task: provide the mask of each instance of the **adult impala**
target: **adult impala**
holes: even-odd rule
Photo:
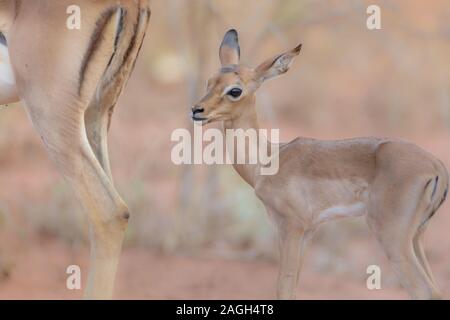
[[[427,223],[445,199],[448,187],[448,173],[441,161],[415,145],[403,141],[379,138],[360,138],[336,141],[322,141],[305,138],[298,138],[288,143],[280,144],[278,153],[271,156],[279,158],[279,172],[274,175],[260,175],[260,164],[245,164],[233,165],[240,176],[254,188],[255,192],[277,224],[280,241],[280,266],[278,282],[278,298],[285,299],[295,298],[296,289],[305,246],[319,224],[330,219],[341,217],[365,215],[371,228],[393,266],[401,283],[414,299],[439,298],[440,294],[425,255],[422,240]],[[207,94],[192,109],[192,118],[204,124],[215,121],[223,121],[224,129],[258,129],[258,123],[255,108],[255,93],[264,81],[287,72],[293,60],[300,52],[301,46],[270,59],[253,69],[239,65],[240,51],[237,32],[232,29],[225,34],[220,50],[221,70],[208,81]],[[249,140],[256,145],[247,145],[246,153],[260,145],[257,141]],[[249,159],[250,154],[246,154],[244,159]]]
[[[114,281],[123,238],[129,216],[128,208],[114,187],[108,158],[107,133],[115,104],[133,68],[149,22],[150,12],[148,0],[23,0],[0,0],[0,55],[0,104],[22,100],[32,122],[42,139],[50,155],[74,190],[88,214],[91,227],[91,260],[86,293],[86,298],[111,298]],[[81,28],[72,30],[66,28],[67,8],[74,5],[79,6],[81,15]]]

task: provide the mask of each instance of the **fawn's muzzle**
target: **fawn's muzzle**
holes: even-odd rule
[[[208,119],[206,118],[196,115],[204,112],[204,108],[198,107],[199,106],[194,106],[192,109],[192,119],[195,121],[203,121]]]

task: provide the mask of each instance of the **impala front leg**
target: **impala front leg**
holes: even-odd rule
[[[306,244],[307,236],[306,232],[298,228],[295,228],[287,222],[281,222],[278,227],[279,237],[280,241],[279,245],[280,253],[280,261],[277,290],[277,298],[281,300],[292,300],[296,298],[296,291],[302,264],[305,244]]]

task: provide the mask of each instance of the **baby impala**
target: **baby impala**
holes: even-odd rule
[[[339,217],[365,216],[370,227],[392,265],[401,284],[414,299],[440,298],[440,294],[426,257],[423,246],[423,236],[429,221],[446,198],[448,186],[448,173],[442,162],[416,145],[398,140],[371,137],[332,141],[322,141],[306,138],[297,138],[290,142],[280,144],[277,153],[271,156],[279,158],[279,171],[274,175],[260,175],[260,164],[234,164],[234,168],[245,181],[253,187],[257,196],[264,204],[268,213],[276,223],[280,240],[280,265],[277,290],[277,296],[281,299],[294,299],[305,247],[320,223]],[[192,109],[192,118],[204,124],[221,120],[225,129],[259,129],[255,107],[255,91],[267,80],[287,72],[294,59],[300,52],[301,45],[266,61],[254,69],[239,64],[240,52],[237,31],[229,30],[225,35],[220,48],[221,70],[208,81],[207,93]],[[247,153],[251,147],[258,147],[258,143],[245,149]]]

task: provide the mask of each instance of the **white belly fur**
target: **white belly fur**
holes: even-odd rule
[[[358,202],[353,204],[343,205],[334,206],[326,209],[320,212],[316,219],[317,224],[338,218],[363,216],[366,212],[366,205],[362,202]]]
[[[0,44],[0,105],[5,104],[11,103],[19,101],[16,87],[16,83],[14,77],[10,62],[8,48]]]

